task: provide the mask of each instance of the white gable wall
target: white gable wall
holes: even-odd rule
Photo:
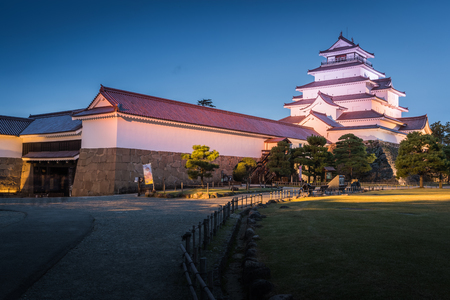
[[[334,143],[338,141],[339,137],[343,136],[343,135],[351,133],[357,136],[365,141],[370,140],[381,140],[393,143],[399,143],[406,138],[406,135],[398,134],[384,130],[378,129],[366,129],[362,130],[349,130],[329,131],[327,135],[327,139]]]
[[[11,158],[21,158],[22,156],[22,140],[20,137],[7,135],[0,135],[0,157]]]
[[[100,119],[88,120],[83,120],[82,125],[83,125],[82,140],[82,148],[112,148],[117,147],[117,118],[104,118]]]

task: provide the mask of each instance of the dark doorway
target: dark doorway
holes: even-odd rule
[[[62,163],[51,162],[49,163],[37,163],[33,164],[33,193],[37,195],[54,196],[54,197],[63,196],[69,196],[70,188],[72,184],[75,171],[75,165],[70,163],[66,164]]]

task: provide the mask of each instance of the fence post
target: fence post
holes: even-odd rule
[[[206,282],[206,267],[207,259],[205,257],[201,257],[203,258],[200,258],[200,269],[199,271],[200,275],[205,282]],[[205,291],[202,288],[201,293],[201,299],[207,299],[207,295]]]
[[[198,229],[199,230],[198,237],[199,235],[198,242],[198,255],[197,259],[198,258],[196,263],[198,263],[198,259],[199,259],[201,255],[202,239],[202,229],[201,231],[202,224],[203,223],[199,222]]]
[[[213,272],[212,270],[207,273],[207,285],[210,291],[213,292]]]
[[[226,204],[225,204],[222,209],[222,225],[225,225],[226,217]]]
[[[253,207],[253,195],[252,195],[251,199],[250,203],[251,201],[250,206]]]
[[[196,228],[195,230],[195,225],[193,225],[192,232],[192,261],[193,259],[195,265],[196,261],[196,255],[197,253],[195,245],[195,234]]]
[[[185,235],[186,245],[186,251],[190,256],[191,251],[190,250],[190,238],[192,234],[188,231],[188,233],[187,231]]]
[[[235,198],[232,198],[231,202],[232,204],[232,213],[234,213],[235,209],[235,203],[234,205],[235,201]]]
[[[214,220],[213,220],[214,215],[215,214],[211,213],[210,220],[210,240],[211,242],[214,234]]]
[[[246,202],[245,203],[245,207],[247,207],[247,194],[245,197]]]
[[[217,211],[214,211],[214,229],[213,233],[215,237],[216,236],[217,230]]]
[[[203,222],[204,228],[204,250],[206,250],[208,244],[209,236],[209,216],[205,219],[204,220],[204,224]]]

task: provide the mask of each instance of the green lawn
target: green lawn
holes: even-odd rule
[[[301,201],[272,205],[260,212],[268,216],[260,223],[264,226],[256,231],[262,238],[258,243],[259,258],[268,265],[272,272],[272,282],[276,285],[276,293],[293,293],[296,299],[450,299],[450,190],[426,189],[414,189],[373,192],[348,196],[335,196],[316,198],[307,198]],[[289,209],[280,209],[280,205],[288,205]]]

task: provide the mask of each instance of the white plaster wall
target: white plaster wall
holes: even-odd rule
[[[83,125],[82,140],[82,148],[112,148],[117,147],[117,118],[106,118],[102,119],[88,120],[83,120],[82,125]]]
[[[326,137],[327,133],[327,130],[329,127],[325,125],[322,121],[313,116],[310,116],[300,125],[309,127],[314,128],[314,130],[322,136]]]
[[[177,127],[127,120],[119,118],[117,128],[117,147],[141,149],[148,150],[187,153],[192,152],[192,145],[207,145],[212,149],[218,151],[221,155],[232,156],[257,157],[261,157],[261,152],[264,148],[264,141],[267,138],[259,138],[222,133],[196,129],[192,128]],[[83,131],[88,132],[87,127]]]
[[[326,87],[321,87],[316,89],[312,89],[303,91],[303,94],[305,99],[318,97],[317,96],[318,92],[320,91],[325,94],[333,96],[353,94],[365,93],[369,91],[366,85],[366,83],[362,82],[358,83],[348,84],[338,86]]]
[[[406,138],[406,135],[391,133],[387,131],[383,131],[379,129],[367,129],[363,130],[348,130],[332,131],[328,132],[328,136],[327,137],[330,141],[334,143],[338,141],[339,137],[345,134],[352,133],[360,138],[364,140],[380,140],[389,142],[394,143],[399,143]]]
[[[375,125],[381,125],[380,122],[380,120],[368,119],[369,120],[362,119],[364,120],[345,120],[339,121],[338,119],[338,122],[344,126],[348,127],[351,126],[356,126]]]
[[[0,135],[0,157],[15,158],[21,158],[22,156],[22,140],[21,138],[16,136]]]

